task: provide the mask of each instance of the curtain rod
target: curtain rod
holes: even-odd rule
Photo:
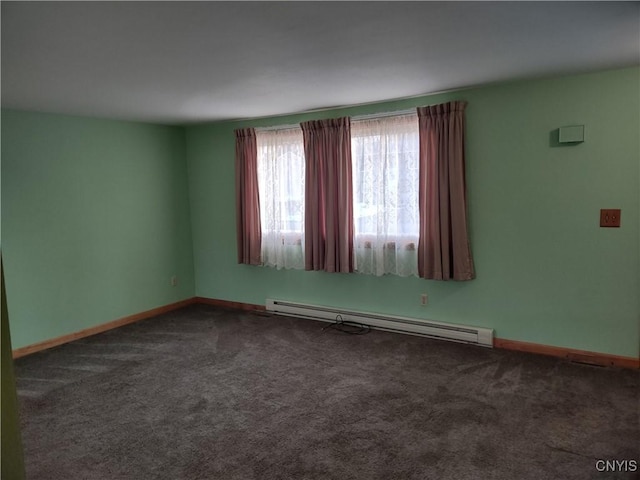
[[[398,111],[393,111],[377,113],[372,114],[362,115],[351,117],[352,120],[357,121],[362,120],[366,120],[396,116],[402,116],[414,114],[418,114],[416,108],[404,110]]]
[[[263,131],[273,131],[282,130],[299,129],[301,125],[297,124],[290,124],[286,125],[278,125],[266,127],[256,127],[255,130],[256,132]]]
[[[371,114],[361,115],[351,117],[352,121],[368,120],[396,116],[403,116],[407,115],[416,114],[416,108],[415,108],[405,110],[384,112]],[[257,131],[272,131],[294,129],[300,128],[300,124],[290,124],[286,125],[280,125],[265,127],[258,127],[254,129]]]

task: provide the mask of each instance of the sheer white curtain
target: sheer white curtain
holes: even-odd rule
[[[355,268],[357,272],[377,275],[392,274],[403,276],[418,275],[417,250],[419,235],[419,135],[417,114],[352,121],[351,125],[354,199],[354,236]]]
[[[303,137],[301,128],[292,128],[283,130],[257,131],[257,155],[261,226],[262,232],[261,253],[263,265],[279,268],[304,269],[304,219],[305,163]]]

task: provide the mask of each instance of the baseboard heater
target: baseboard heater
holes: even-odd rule
[[[354,322],[370,326],[370,328],[416,335],[489,347],[493,347],[493,329],[451,324],[427,320],[356,311],[324,306],[312,305],[281,300],[267,299],[266,304],[267,311],[282,315],[332,322],[339,318],[347,322]]]

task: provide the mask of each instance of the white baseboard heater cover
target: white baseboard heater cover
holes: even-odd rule
[[[284,315],[330,322],[334,322],[339,314],[343,321],[349,321],[367,325],[372,328],[459,342],[474,344],[489,347],[493,347],[493,329],[451,324],[421,319],[402,317],[343,309],[332,307],[314,305],[271,299],[266,299],[266,311]]]

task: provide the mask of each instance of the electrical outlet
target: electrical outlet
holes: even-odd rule
[[[170,282],[171,286],[176,286],[178,281],[176,275],[175,275],[171,277]]]
[[[420,300],[421,306],[426,306],[428,303],[428,297],[427,293],[423,293],[422,295],[421,293]]]

